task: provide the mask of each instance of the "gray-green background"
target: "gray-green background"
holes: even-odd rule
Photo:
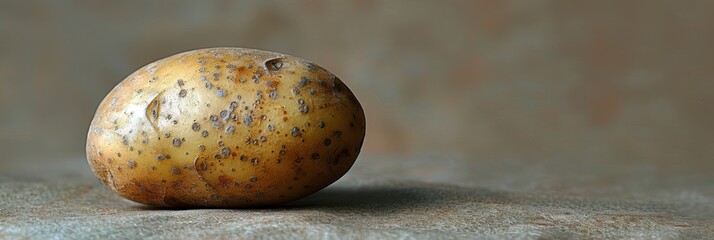
[[[0,1],[0,173],[17,177],[50,171],[48,163],[54,161],[84,161],[84,144],[88,125],[100,100],[115,85],[134,70],[153,61],[185,50],[216,46],[237,46],[282,52],[311,60],[339,75],[361,100],[367,115],[368,129],[363,156],[444,156],[478,166],[496,164],[505,173],[538,175],[536,183],[556,188],[570,185],[589,189],[623,187],[616,179],[630,179],[639,186],[661,187],[692,179],[709,180],[714,168],[714,24],[713,1],[308,1]],[[391,163],[410,169],[409,161]],[[592,168],[605,168],[605,172],[592,173]]]

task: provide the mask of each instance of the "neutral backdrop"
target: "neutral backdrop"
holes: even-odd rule
[[[306,1],[0,1],[0,173],[16,177],[52,177],[51,161],[84,161],[84,145],[88,126],[98,104],[109,90],[134,70],[160,58],[191,49],[218,46],[235,46],[270,50],[310,59],[337,74],[355,93],[365,108],[368,126],[363,156],[421,156],[438,163],[443,157],[468,162],[475,167],[497,164],[504,174],[536,174],[536,181],[551,187],[572,186],[613,189],[613,180],[630,179],[637,188],[677,186],[678,182],[709,184],[714,167],[714,24],[713,1]],[[390,163],[409,170],[410,162],[394,160]],[[592,168],[607,170],[594,174]]]
[[[714,13],[714,1],[570,1],[429,1],[425,0],[183,1],[62,1],[0,0],[0,238],[73,239],[241,239],[245,238],[322,239],[512,239],[714,239]],[[332,186],[297,202],[266,209],[158,209],[132,203],[105,189],[89,170],[84,153],[86,134],[96,107],[110,89],[135,70],[151,62],[186,50],[220,46],[236,46],[274,51],[309,59],[336,74],[350,87],[366,110],[367,133],[363,151],[350,171]]]

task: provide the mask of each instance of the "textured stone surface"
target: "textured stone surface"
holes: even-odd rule
[[[339,238],[343,239],[388,238],[491,238],[520,237],[531,239],[542,237],[565,238],[573,237],[598,238],[714,238],[714,201],[712,187],[702,184],[674,183],[668,187],[644,185],[635,178],[602,184],[598,187],[579,185],[561,185],[555,190],[553,184],[540,180],[539,171],[519,172],[498,163],[464,165],[467,161],[451,157],[408,157],[362,156],[349,174],[335,184],[312,196],[284,206],[262,209],[161,209],[148,207],[124,200],[103,187],[89,173],[83,159],[65,160],[57,170],[36,176],[0,176],[0,238],[132,239],[143,238],[166,239],[184,238],[225,239],[246,238]],[[593,168],[594,173],[608,168]],[[565,176],[573,181],[579,178]]]
[[[135,238],[142,234],[160,238],[195,235],[206,238],[218,236],[296,236],[357,238],[366,236],[481,237],[519,236],[672,238],[687,237],[711,238],[714,200],[714,114],[713,47],[714,1],[437,1],[170,1],[89,1],[85,2],[21,0],[0,2],[0,238],[28,236]],[[347,176],[325,191],[282,209],[244,210],[150,210],[122,200],[100,187],[85,165],[83,152],[87,128],[100,99],[124,77],[149,62],[186,50],[213,46],[241,46],[282,52],[312,60],[339,75],[363,103],[369,127],[363,153],[395,156],[362,156]]]

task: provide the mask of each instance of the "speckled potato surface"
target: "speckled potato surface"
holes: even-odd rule
[[[259,207],[289,202],[311,194],[331,184],[347,172],[358,156],[365,134],[365,117],[361,106],[353,94],[339,78],[321,67],[302,59],[282,54],[242,48],[212,48],[185,52],[156,61],[134,72],[114,88],[99,105],[89,130],[86,148],[89,165],[97,177],[109,188],[125,198],[141,203],[158,206],[189,207]]]

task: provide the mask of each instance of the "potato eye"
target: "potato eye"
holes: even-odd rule
[[[272,72],[273,71],[277,71],[286,66],[286,64],[282,61],[285,59],[281,58],[273,58],[275,59],[271,59],[265,62],[265,68]]]

